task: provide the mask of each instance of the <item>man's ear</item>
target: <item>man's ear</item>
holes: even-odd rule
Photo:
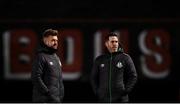
[[[106,40],[105,45],[107,48],[108,46],[108,42]]]
[[[46,39],[47,38],[43,38],[42,40],[45,44]]]
[[[45,37],[44,36],[43,41],[46,45],[47,43],[47,38]]]

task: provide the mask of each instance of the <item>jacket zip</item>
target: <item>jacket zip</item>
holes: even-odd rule
[[[110,102],[112,102],[112,96],[111,85],[112,81],[111,83],[112,79],[111,80],[112,76],[112,65],[111,67],[112,63],[112,52],[111,55],[110,60],[110,64],[109,77],[109,96],[110,100],[109,98]]]

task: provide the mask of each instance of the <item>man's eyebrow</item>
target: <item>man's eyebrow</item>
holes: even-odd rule
[[[51,39],[54,40],[59,40],[57,39]]]

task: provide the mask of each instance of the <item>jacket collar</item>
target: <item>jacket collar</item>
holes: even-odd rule
[[[123,49],[121,44],[120,43],[117,51],[117,52],[110,53],[106,47],[106,49],[105,53],[108,54],[110,54],[115,55],[120,53],[124,53],[124,49]]]
[[[41,53],[41,52],[49,54],[53,54],[58,50],[50,47],[49,47],[42,42],[41,42],[39,47],[37,51],[37,52]]]

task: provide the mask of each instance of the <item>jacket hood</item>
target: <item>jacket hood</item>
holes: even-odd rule
[[[47,46],[47,45],[44,44],[44,42],[40,42],[39,48],[37,50],[38,53],[44,52],[45,53],[52,54],[56,52],[58,50],[53,48]]]
[[[122,44],[119,43],[118,52],[119,52],[123,53],[124,51]]]

